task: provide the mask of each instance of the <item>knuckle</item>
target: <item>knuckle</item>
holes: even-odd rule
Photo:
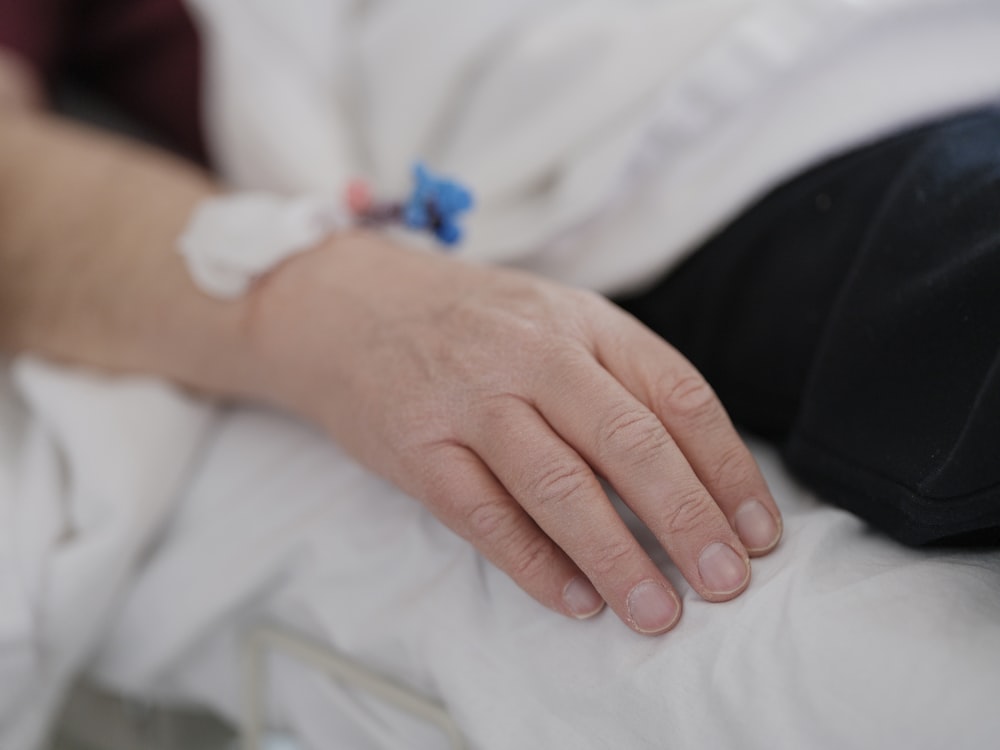
[[[572,298],[575,300],[577,308],[593,314],[605,315],[610,311],[618,311],[617,306],[613,305],[605,296],[591,289],[580,288],[576,288],[572,290]]]
[[[750,484],[755,479],[755,472],[750,459],[745,450],[740,446],[735,446],[722,452],[717,461],[717,465],[713,473],[713,485],[719,490],[725,492],[735,490]]]
[[[674,382],[667,388],[663,401],[665,408],[668,412],[686,420],[698,419],[710,414],[715,410],[717,402],[715,393],[709,384],[702,377],[693,374],[684,376]]]
[[[508,530],[510,518],[509,509],[496,502],[485,502],[473,506],[466,511],[463,527],[465,537],[475,540],[487,540],[492,543],[500,543],[504,535],[510,533]]]
[[[499,394],[487,394],[475,403],[475,417],[484,431],[490,434],[503,434],[510,423],[513,410],[512,397],[505,393]]]
[[[584,304],[588,304],[601,307],[608,307],[612,305],[606,296],[592,289],[581,287],[570,287],[568,290],[572,297]]]
[[[508,542],[500,552],[508,562],[507,570],[510,576],[518,582],[528,582],[540,580],[547,576],[551,566],[550,546],[546,539],[540,536],[532,535],[512,535]]]
[[[654,414],[644,409],[630,408],[616,413],[604,421],[600,428],[599,444],[604,447],[604,451],[631,456],[630,463],[641,464],[661,456],[672,443],[670,435]]]
[[[488,557],[505,570],[515,581],[528,582],[543,577],[549,568],[550,548],[548,540],[532,529],[516,522],[509,509],[501,505],[493,503],[483,503],[472,508],[467,515],[466,531],[469,539]]]
[[[530,497],[539,504],[548,505],[564,505],[572,501],[586,490],[591,481],[590,471],[584,466],[567,460],[557,460],[547,463],[528,483],[527,491]]]
[[[582,380],[592,363],[592,359],[586,348],[580,344],[579,338],[575,338],[572,334],[563,331],[556,335],[551,336],[540,348],[535,360],[541,364],[534,381],[537,386],[546,378],[550,378],[552,373],[557,371],[567,374],[570,386],[576,378]]]
[[[541,356],[552,348],[553,337],[542,321],[531,319],[519,319],[511,323],[511,329],[504,332],[505,337],[510,341],[516,342],[519,349],[533,357]]]
[[[712,504],[707,501],[704,490],[700,488],[692,488],[678,492],[672,499],[666,513],[666,523],[671,535],[686,535],[694,533],[710,524],[712,520]]]
[[[633,545],[626,540],[610,541],[594,553],[592,559],[588,561],[586,573],[592,577],[607,577],[627,567],[634,553]]]

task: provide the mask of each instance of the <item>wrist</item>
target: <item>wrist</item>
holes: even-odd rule
[[[324,381],[327,388],[336,388],[339,374],[331,371],[331,366],[343,364],[340,357],[330,357],[330,352],[343,352],[347,346],[347,330],[363,325],[358,309],[352,309],[350,297],[365,283],[352,266],[352,257],[365,252],[373,239],[367,231],[351,230],[333,234],[310,248],[292,256],[259,278],[238,301],[238,347],[246,364],[238,380],[241,396],[285,409],[315,421],[321,421],[315,411],[317,404],[312,396],[317,381]]]
[[[239,396],[287,407],[296,404],[310,350],[303,340],[303,331],[313,332],[318,325],[327,333],[344,290],[330,287],[358,275],[336,270],[342,255],[349,253],[363,232],[348,229],[348,219],[335,203],[320,196],[287,197],[265,193],[248,192],[209,198],[194,206],[184,231],[180,233],[174,260],[183,260],[186,282],[197,290],[198,303],[185,315],[170,318],[180,331],[190,330],[191,319],[212,321],[201,338],[179,333],[176,338],[194,350],[183,361],[197,363],[197,371],[179,379],[196,382],[199,388],[224,395]]]

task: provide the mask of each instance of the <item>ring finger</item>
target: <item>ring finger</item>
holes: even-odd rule
[[[635,539],[613,507],[594,473],[583,459],[559,437],[533,407],[515,397],[503,397],[479,422],[469,444],[535,522],[574,562],[623,621],[639,632],[650,634],[662,632],[672,627],[680,617],[680,601],[672,587]]]

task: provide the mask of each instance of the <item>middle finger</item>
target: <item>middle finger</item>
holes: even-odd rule
[[[540,385],[537,407],[551,426],[592,466],[607,479],[630,508],[646,524],[696,591],[708,601],[722,601],[732,598],[747,587],[750,575],[749,556],[727,518],[696,474],[682,451],[660,420],[593,359],[588,366],[568,362],[561,372],[555,372]]]
[[[648,634],[663,632],[675,624],[680,614],[680,601],[670,584],[633,536],[614,508],[593,472],[580,456],[562,440],[530,405],[519,399],[507,396],[486,412],[473,430],[469,445],[537,524],[579,567],[613,610],[636,631]]]

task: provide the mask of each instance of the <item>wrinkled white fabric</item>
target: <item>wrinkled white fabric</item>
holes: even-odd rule
[[[685,588],[686,616],[678,631],[660,640],[635,637],[609,614],[580,625],[543,610],[412,502],[348,461],[322,436],[280,416],[239,409],[220,415],[154,381],[101,378],[23,360],[0,381],[0,748],[32,748],[68,680],[89,662],[106,682],[140,693],[206,700],[233,716],[240,691],[235,646],[246,626],[271,618],[324,640],[443,699],[478,748],[988,746],[1000,730],[992,705],[998,689],[997,553],[907,552],[867,532],[856,520],[802,496],[771,464],[768,470],[787,518],[788,538],[776,555],[756,564],[751,590],[730,605],[704,605]],[[211,60],[210,123],[227,177],[235,188],[290,198],[336,195],[350,176],[369,177],[384,196],[403,192],[414,159],[465,178],[476,190],[479,205],[464,252],[480,260],[518,264],[565,281],[611,291],[649,280],[775,181],[830,153],[940,112],[993,99],[1000,88],[1000,5],[990,0],[543,0],[195,0]],[[273,713],[320,749],[353,734],[313,675],[277,670]],[[422,747],[409,734],[398,746]]]
[[[582,624],[543,609],[409,498],[358,467],[317,432],[272,413],[242,410],[225,415],[204,454],[168,535],[129,592],[97,664],[102,680],[128,692],[206,702],[234,719],[240,714],[240,639],[254,623],[278,623],[339,649],[444,701],[474,748],[583,750],[676,748],[825,749],[991,747],[1000,729],[995,703],[1000,686],[1000,552],[913,551],[892,544],[843,511],[819,503],[789,481],[770,450],[755,450],[785,517],[786,536],[776,553],[755,562],[748,592],[723,606],[702,602],[636,523],[632,525],[683,595],[684,618],[676,630],[660,639],[634,635],[610,611]],[[290,726],[311,748],[443,748],[440,738],[365,704],[394,743],[373,744],[348,723],[341,705],[357,698],[306,666],[278,662],[268,689],[273,725]]]
[[[28,359],[0,372],[0,669],[0,749],[32,748],[39,742],[68,684],[92,657],[120,597],[173,511],[173,503],[213,418],[212,411],[155,380],[110,378],[67,372]]]
[[[412,165],[418,159],[471,185],[478,199],[463,252],[474,259],[518,265],[575,284],[612,293],[650,280],[769,187],[807,165],[896,128],[1000,96],[1000,4],[991,0],[320,0],[192,0],[208,41],[211,140],[229,181],[237,189],[337,195],[352,176],[367,178],[382,196],[404,195]]]

